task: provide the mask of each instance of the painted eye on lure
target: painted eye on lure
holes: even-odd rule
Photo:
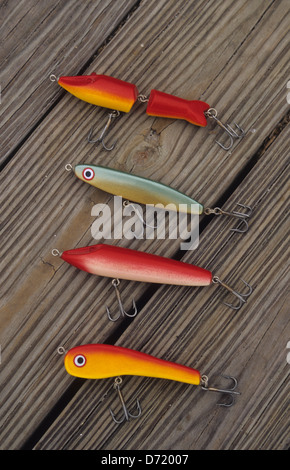
[[[86,181],[90,181],[95,177],[95,173],[93,169],[88,167],[86,167],[82,172],[83,179]]]
[[[114,117],[119,116],[120,112],[128,113],[132,108],[135,102],[147,103],[146,113],[151,116],[184,120],[194,125],[202,127],[207,126],[207,119],[212,119],[227,133],[229,140],[229,145],[226,146],[217,141],[218,145],[225,150],[229,150],[233,145],[234,139],[240,139],[244,137],[245,132],[239,125],[235,123],[237,131],[227,124],[223,124],[217,117],[217,111],[207,103],[199,100],[190,100],[182,98],[153,89],[148,98],[144,95],[138,93],[138,89],[134,84],[105,75],[98,75],[94,73],[88,76],[62,76],[57,79],[54,75],[50,77],[52,81],[57,81],[60,86],[73,95],[82,100],[95,105],[113,110],[113,113],[109,113],[109,119],[103,131],[98,139],[94,140],[91,138],[92,134],[92,129],[89,135],[89,143],[102,142],[103,146],[106,150],[112,150],[115,146],[107,147],[104,143],[104,137]]]
[[[73,362],[76,367],[83,367],[86,363],[86,359],[84,355],[79,354],[74,357]]]
[[[201,387],[205,391],[213,391],[227,396],[229,400],[223,403],[218,403],[219,405],[228,407],[232,406],[236,395],[240,395],[240,392],[236,391],[237,381],[233,376],[224,376],[233,381],[233,387],[229,389],[219,389],[208,386],[208,377],[202,374],[197,370],[181,364],[161,359],[145,353],[122,347],[103,344],[88,344],[75,347],[69,350],[65,355],[64,364],[67,373],[73,376],[88,379],[103,379],[112,377],[116,377],[114,387],[117,391],[119,395],[123,410],[123,417],[118,420],[110,408],[110,410],[113,420],[118,424],[126,420],[138,418],[141,414],[141,409],[139,401],[137,399],[137,414],[133,414],[128,411],[120,389],[123,375],[149,377],[170,380],[189,384]],[[77,363],[80,357],[84,362],[81,366]]]

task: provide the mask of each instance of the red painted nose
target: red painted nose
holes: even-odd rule
[[[81,86],[85,86],[93,82],[94,80],[94,75],[96,75],[97,74],[92,74],[92,76],[61,76],[58,81],[59,85],[64,87],[69,86],[67,87],[74,86],[72,87]]]

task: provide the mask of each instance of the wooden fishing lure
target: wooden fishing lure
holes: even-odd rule
[[[95,165],[79,164],[74,167],[74,173],[79,179],[97,188],[109,193],[137,203],[154,205],[161,204],[165,206],[170,205],[171,209],[183,212],[197,214],[202,214],[204,209],[203,205],[182,193],[168,186],[143,177],[137,176],[124,172],[113,169]]]
[[[123,408],[123,416],[118,420],[110,408],[110,410],[113,420],[118,424],[122,423],[126,418],[128,422],[131,418],[136,419],[141,415],[141,407],[138,399],[137,402],[137,414],[132,414],[127,408],[119,386],[122,382],[121,376],[140,376],[170,380],[180,382],[197,386],[201,386],[202,390],[218,392],[230,396],[230,401],[217,404],[228,407],[233,405],[235,396],[241,393],[236,391],[237,381],[234,377],[226,376],[225,377],[232,380],[235,385],[229,389],[219,389],[208,386],[208,376],[200,374],[198,370],[175,362],[164,360],[148,354],[127,348],[117,346],[102,344],[87,344],[72,348],[65,354],[64,365],[67,373],[73,376],[85,379],[103,379],[112,377],[116,377],[114,387],[117,391]]]
[[[89,103],[113,110],[115,114],[110,113],[108,122],[98,140],[91,140],[91,132],[89,138],[89,142],[102,142],[105,149],[110,150],[114,148],[114,144],[111,148],[106,147],[103,140],[104,135],[107,131],[113,117],[118,116],[120,112],[128,113],[137,100],[144,103],[147,102],[146,113],[151,116],[179,119],[184,120],[194,125],[202,127],[207,126],[207,118],[214,119],[217,124],[227,133],[230,139],[229,147],[217,142],[223,149],[228,150],[233,146],[233,139],[241,139],[245,134],[242,128],[235,123],[238,133],[228,125],[224,125],[217,117],[217,111],[204,101],[198,100],[189,100],[153,89],[148,98],[142,94],[138,94],[138,89],[134,84],[105,75],[99,75],[92,73],[91,75],[79,76],[62,76],[57,79],[54,75],[51,75],[51,81],[57,81],[59,85],[76,97]]]
[[[66,90],[78,98],[92,104],[119,111],[128,113],[139,96],[141,101],[145,101],[143,95],[139,95],[137,87],[133,84],[109,76],[93,74],[86,76],[61,76],[58,80],[58,84]],[[205,127],[207,122],[204,112],[211,108],[207,103],[195,100],[187,100],[155,90],[152,90],[148,99],[147,114],[153,116],[165,117],[179,119],[183,119],[195,125]]]
[[[91,379],[100,379],[125,375],[129,375],[168,379],[196,385],[200,385],[201,378],[200,374],[197,370],[172,362],[160,359],[145,353],[117,346],[102,344],[88,344],[71,348],[65,355],[64,364],[67,372],[71,375],[82,378]]]
[[[250,285],[244,281],[243,282],[249,289],[248,293],[241,294],[230,287],[210,271],[191,264],[153,254],[146,253],[113,245],[99,244],[65,251],[60,256],[60,258],[77,268],[92,274],[116,279],[120,279],[152,283],[189,286],[210,286],[212,283],[220,285],[229,291],[238,298],[239,302],[237,306],[230,304],[225,304],[237,311],[246,302],[246,298],[252,293],[252,289]]]
[[[175,210],[179,212],[198,215],[204,214],[207,215],[225,215],[233,217],[239,220],[243,225],[243,229],[237,228],[231,230],[242,234],[248,230],[248,225],[247,220],[250,216],[251,208],[242,204],[237,204],[247,210],[247,213],[237,212],[238,211],[231,212],[225,211],[218,207],[214,208],[204,207],[203,204],[184,194],[164,184],[139,176],[113,169],[95,165],[83,164],[77,164],[74,168],[70,165],[65,166],[68,170],[73,169],[76,176],[81,180],[97,188],[114,195],[119,196],[127,200],[143,204],[158,205],[163,205],[165,209]]]
[[[60,257],[65,261],[77,268],[95,275],[106,277],[143,282],[164,284],[195,286],[203,286],[210,285],[212,281],[212,273],[206,269],[176,260],[113,245],[97,244],[95,245],[64,251]]]

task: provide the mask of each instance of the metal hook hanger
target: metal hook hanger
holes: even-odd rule
[[[234,123],[237,129],[240,133],[237,133],[232,127],[227,124],[223,124],[217,117],[217,113],[216,109],[212,108],[209,108],[205,113],[206,116],[210,118],[215,120],[218,125],[228,134],[230,141],[230,145],[226,146],[217,141],[216,142],[219,146],[225,150],[228,150],[232,148],[234,139],[242,139],[245,135],[245,131],[236,123]]]
[[[251,286],[245,281],[241,279],[244,284],[248,287],[249,291],[250,292],[244,293],[240,293],[235,290],[221,280],[220,280],[218,276],[213,276],[212,282],[214,283],[218,283],[219,284],[230,292],[239,299],[239,302],[237,306],[236,306],[232,304],[225,303],[225,305],[233,309],[234,310],[239,310],[246,301],[246,297],[250,296],[253,290]]]
[[[209,387],[208,384],[208,377],[204,374],[201,378],[201,380],[202,390],[216,392],[228,395],[230,395],[231,399],[230,402],[226,403],[217,403],[217,405],[227,407],[231,407],[234,403],[235,394],[236,395],[240,395],[240,392],[236,391],[235,390],[238,384],[237,379],[231,376],[223,375],[221,376],[225,378],[233,381],[233,387],[228,389],[220,389],[213,387]]]
[[[117,424],[121,424],[125,419],[128,421],[131,419],[136,419],[140,416],[142,412],[139,400],[138,399],[136,400],[137,414],[135,415],[129,412],[128,408],[126,406],[120,387],[122,382],[122,378],[118,376],[115,380],[114,385],[115,390],[117,390],[122,406],[123,412],[123,416],[122,418],[118,420],[113,412],[110,407],[110,411],[113,421]]]
[[[127,313],[124,309],[121,298],[119,289],[118,287],[120,283],[120,279],[112,279],[112,284],[115,289],[116,294],[119,307],[119,314],[117,317],[113,318],[108,307],[106,307],[107,313],[109,320],[113,322],[117,321],[120,317],[126,317],[124,316],[131,317],[135,317],[138,311],[136,305],[135,300],[132,301],[134,313],[132,314]]]
[[[247,219],[251,216],[252,212],[252,211],[251,207],[240,203],[237,203],[237,205],[247,210],[249,212],[245,213],[235,211],[231,212],[222,210],[221,208],[217,207],[213,209],[209,208],[205,208],[204,212],[207,216],[212,214],[217,215],[224,215],[240,219],[240,220],[244,225],[245,226],[243,230],[240,228],[230,229],[231,231],[240,233],[244,233],[248,230],[248,226]]]
[[[114,149],[116,142],[110,147],[107,147],[104,142],[104,138],[111,124],[113,118],[115,118],[119,116],[120,114],[120,112],[115,110],[114,111],[109,113],[108,116],[108,120],[99,138],[95,140],[92,139],[93,130],[93,126],[88,136],[88,142],[91,143],[96,143],[101,142],[105,150],[110,151]]]

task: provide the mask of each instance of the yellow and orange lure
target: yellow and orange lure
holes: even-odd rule
[[[183,365],[160,359],[145,353],[122,347],[103,344],[88,344],[75,347],[69,350],[65,356],[64,363],[66,370],[70,375],[82,378],[91,379],[101,379],[125,375],[130,375],[166,379],[197,385],[201,384],[201,377],[199,371]]]
[[[119,420],[110,408],[111,415],[115,423],[119,424],[126,420],[135,419],[140,417],[142,410],[138,399],[136,403],[137,414],[134,414],[127,409],[120,387],[122,380],[121,376],[125,375],[149,377],[176,381],[194,385],[200,385],[203,390],[217,392],[230,395],[231,400],[226,403],[219,403],[219,405],[229,407],[233,405],[234,401],[234,396],[241,394],[235,390],[237,385],[237,381],[234,377],[226,376],[225,377],[232,380],[234,384],[233,388],[228,389],[219,389],[208,386],[208,377],[205,375],[201,375],[199,371],[190,367],[170,361],[160,359],[148,354],[127,348],[117,346],[102,344],[88,344],[75,347],[71,349],[66,353],[64,361],[65,369],[70,375],[86,379],[103,379],[111,377],[115,377],[114,389],[118,392],[123,410],[122,416]]]

